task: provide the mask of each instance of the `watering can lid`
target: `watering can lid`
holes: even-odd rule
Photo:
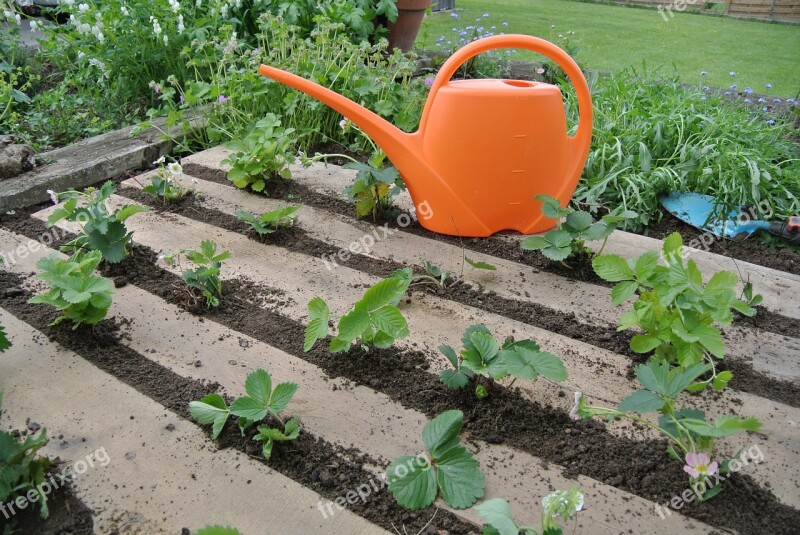
[[[503,90],[512,93],[527,90],[535,90],[540,91],[553,88],[557,89],[556,86],[542,82],[531,81],[527,80],[505,79],[467,79],[465,80],[451,80],[443,87],[448,89],[469,90]]]

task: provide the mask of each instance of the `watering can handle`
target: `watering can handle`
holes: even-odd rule
[[[575,164],[569,173],[569,183],[576,183],[582,171],[591,141],[593,117],[591,95],[585,77],[577,64],[565,51],[548,41],[532,36],[517,34],[507,34],[487,37],[471,42],[454,53],[443,65],[433,83],[420,121],[420,131],[425,131],[428,115],[437,93],[447,83],[461,66],[470,59],[486,51],[504,48],[524,48],[544,55],[556,61],[565,72],[576,90],[579,108],[579,122],[577,131],[571,139],[571,159]]]

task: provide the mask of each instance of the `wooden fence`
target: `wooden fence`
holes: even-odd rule
[[[611,3],[656,8],[667,19],[671,18],[670,13],[681,12],[696,12],[724,14],[734,17],[785,22],[800,23],[800,0],[716,0],[712,1],[696,0],[611,0]]]

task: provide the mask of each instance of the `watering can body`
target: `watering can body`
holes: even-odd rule
[[[476,237],[485,237],[502,230],[514,230],[527,234],[546,231],[557,222],[542,215],[540,203],[532,197],[544,193],[556,198],[565,206],[574,192],[588,153],[592,120],[591,97],[583,74],[567,54],[551,43],[534,37],[521,35],[501,35],[482,39],[464,46],[444,64],[432,85],[417,133],[404,133],[377,115],[344,97],[317,84],[283,71],[262,65],[260,73],[307,93],[332,107],[354,122],[384,150],[405,181],[423,227],[442,234]],[[518,80],[449,80],[460,65],[477,54],[496,48],[525,48],[546,54],[558,62],[577,89],[580,118],[576,135],[568,138],[565,113],[560,89],[550,84]]]

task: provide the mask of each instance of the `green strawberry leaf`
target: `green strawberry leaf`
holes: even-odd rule
[[[215,439],[219,436],[228,418],[230,412],[223,398],[218,394],[210,394],[198,401],[194,401],[189,404],[189,410],[192,417],[199,423],[205,425],[212,424],[212,438]]]
[[[438,493],[437,481],[434,468],[425,462],[423,467],[419,467],[420,459],[412,456],[400,456],[393,461],[387,470],[388,487],[399,504],[407,509],[414,510],[422,509],[432,504]]]

